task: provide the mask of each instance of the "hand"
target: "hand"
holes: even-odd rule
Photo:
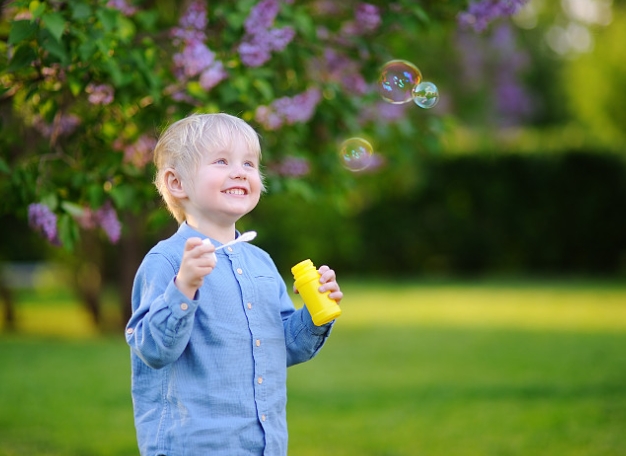
[[[331,269],[328,266],[324,265],[318,269],[318,273],[321,275],[320,280],[321,285],[318,290],[323,293],[330,291],[329,298],[333,299],[339,304],[343,297],[343,293],[342,293],[338,284],[336,280],[336,276],[335,271]]]
[[[202,284],[204,277],[212,272],[216,265],[216,260],[215,255],[211,255],[215,250],[215,246],[208,244],[204,244],[201,239],[197,237],[193,237],[186,241],[180,268],[175,280],[176,285],[182,293],[186,295],[189,299],[194,299],[196,293]]]

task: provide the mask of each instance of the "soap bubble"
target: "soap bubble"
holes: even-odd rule
[[[402,60],[393,60],[388,62],[382,67],[378,81],[378,90],[383,99],[388,102],[394,104],[400,104],[408,102],[412,99],[412,90],[415,85],[419,84],[422,78],[420,70],[410,62]]]
[[[439,93],[437,87],[432,82],[424,81],[413,87],[412,93],[413,101],[420,107],[425,109],[429,109],[433,107],[438,103],[439,99]]]
[[[357,137],[346,139],[342,144],[340,150],[340,158],[343,166],[350,171],[362,171],[370,165],[372,157],[373,151],[372,145],[365,139]]]

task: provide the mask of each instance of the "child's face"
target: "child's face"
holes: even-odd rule
[[[201,220],[222,225],[234,224],[239,218],[253,210],[259,201],[262,190],[262,183],[259,168],[259,158],[257,153],[250,150],[244,141],[240,138],[234,138],[229,147],[222,150],[207,151],[194,174],[193,179],[185,188],[189,200],[186,209],[189,215]]]

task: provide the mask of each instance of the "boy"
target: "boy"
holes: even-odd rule
[[[126,338],[131,348],[132,368],[132,396],[139,449],[143,456],[220,455],[285,455],[287,451],[286,398],[286,368],[314,357],[328,337],[332,324],[319,327],[314,325],[306,308],[295,310],[287,292],[286,286],[269,255],[254,245],[243,242],[216,252],[215,247],[239,236],[234,224],[256,206],[264,187],[259,167],[260,145],[257,133],[241,119],[225,114],[191,115],[171,125],[160,138],[153,154],[157,170],[155,184],[180,226],[173,236],[159,243],[147,254],[137,272],[132,295],[132,316],[126,328]],[[343,297],[332,269],[321,266],[320,290],[339,302]]]

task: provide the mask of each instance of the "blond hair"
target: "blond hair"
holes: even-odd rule
[[[174,123],[165,130],[159,139],[154,151],[154,163],[156,167],[156,174],[154,182],[168,209],[180,224],[186,219],[184,209],[179,199],[170,194],[166,183],[165,174],[168,169],[173,169],[179,174],[181,179],[191,180],[194,172],[199,165],[204,153],[222,148],[228,148],[232,143],[234,136],[238,135],[250,149],[261,157],[261,150],[259,136],[255,130],[242,119],[223,113],[213,114],[193,114]]]

